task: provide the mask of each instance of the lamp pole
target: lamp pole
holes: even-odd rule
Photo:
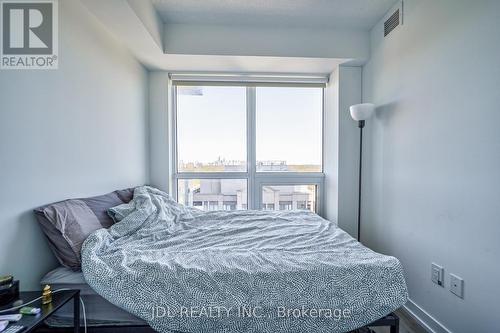
[[[365,120],[371,117],[375,110],[375,105],[371,103],[360,103],[362,104],[350,105],[349,109],[352,119],[358,122],[358,128],[360,129],[359,150],[359,163],[358,186],[358,205],[357,228],[357,239],[360,243],[361,229],[361,203],[362,199],[361,195],[362,185],[362,151],[363,133],[363,129],[365,125]]]
[[[361,199],[362,177],[362,147],[363,133],[363,129],[365,125],[365,120],[361,120],[357,122],[360,129],[360,140],[359,155],[359,164],[358,185],[358,206],[357,227],[357,240],[360,241],[361,230]]]

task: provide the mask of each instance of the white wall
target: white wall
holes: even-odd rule
[[[359,130],[356,122],[352,120],[349,111],[349,106],[361,102],[361,67],[339,66],[330,76],[330,80],[325,92],[325,132],[324,155],[325,189],[325,217],[330,220],[338,222],[339,226],[353,237],[357,237],[358,182],[359,158]]]
[[[103,194],[116,189],[142,184],[148,181],[147,118],[147,71],[125,50],[116,44],[80,3],[74,0],[59,1],[59,70],[0,71],[0,183],[2,187],[0,194],[0,274],[12,274],[21,281],[21,286],[24,290],[39,288],[39,278],[50,269],[56,267],[56,262],[39,227],[35,221],[32,209],[40,205],[68,198]]]
[[[329,76],[329,81],[325,89],[324,96],[324,120],[323,163],[323,171],[325,175],[325,186],[324,194],[325,198],[324,211],[325,218],[331,221],[338,221],[338,164],[339,166],[338,158],[339,112],[339,71],[338,68]]]
[[[384,39],[382,21],[373,29],[371,35],[372,57],[363,69],[364,101],[378,104],[376,118],[367,125],[366,155],[364,197],[363,239],[372,249],[397,256],[404,265],[411,300],[436,319],[453,332],[497,332],[499,325],[500,268],[498,255],[500,251],[500,136],[499,132],[500,110],[500,1],[436,0],[405,0],[404,24]],[[465,279],[465,298],[460,299],[449,292],[449,273],[454,273]],[[444,265],[446,277],[444,289],[432,283],[430,277],[431,261]]]
[[[170,136],[169,125],[171,121],[169,114],[169,77],[167,72],[159,71],[149,72],[149,129],[150,151],[150,184],[164,191],[170,192],[170,176],[171,172],[170,149]]]
[[[164,31],[164,46],[166,54],[213,55],[258,56],[289,57],[308,57],[354,59],[361,61],[366,60],[369,55],[369,35],[367,31],[350,29],[277,28],[241,26],[179,24],[166,24]]]

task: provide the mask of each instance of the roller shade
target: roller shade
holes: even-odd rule
[[[298,86],[303,87],[307,86],[314,87],[325,87],[328,82],[328,76],[324,75],[265,75],[243,74],[202,74],[180,73],[173,73],[169,75],[173,85],[191,86],[208,85],[217,85],[254,86]]]

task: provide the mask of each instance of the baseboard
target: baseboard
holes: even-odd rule
[[[422,327],[432,333],[453,333],[423,309],[410,299],[408,299],[407,303],[403,306],[402,310],[409,316],[419,323]]]

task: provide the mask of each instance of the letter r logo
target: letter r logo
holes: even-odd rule
[[[13,1],[9,2],[2,2],[2,20],[3,54],[21,55],[35,55],[52,54],[53,50],[53,7],[53,3],[47,2],[18,2]]]

